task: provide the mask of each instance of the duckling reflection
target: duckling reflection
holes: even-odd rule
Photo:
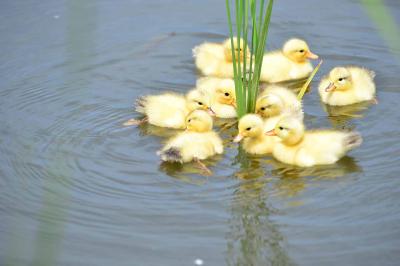
[[[184,164],[178,163],[162,162],[159,166],[159,171],[160,171],[171,177],[181,181],[182,182],[197,185],[201,185],[207,182],[208,179],[204,176],[203,170],[198,167],[195,163],[188,163]],[[214,168],[223,157],[222,155],[217,155],[209,159],[203,161],[203,163],[209,167]]]
[[[343,128],[347,128],[348,124],[354,119],[360,118],[364,117],[365,112],[372,103],[367,101],[350,105],[340,106],[334,106],[328,105],[321,103],[322,107],[327,114],[328,112],[328,118],[334,128],[338,129]]]
[[[270,215],[276,211],[268,203],[268,194],[265,190],[267,179],[257,178],[256,179],[242,180],[237,189],[234,193],[231,204],[231,216],[229,220],[229,230],[227,234],[227,265],[293,265],[284,246],[284,236],[279,230],[279,226],[270,220]]]
[[[271,172],[272,176],[278,177],[278,181],[274,183],[275,191],[277,191],[280,196],[293,197],[306,189],[310,181],[311,176],[313,180],[322,179],[333,179],[342,177],[352,173],[358,173],[362,172],[362,169],[351,156],[345,156],[335,164],[330,165],[316,166],[305,168],[293,166],[281,163],[275,160],[269,162],[274,168]]]

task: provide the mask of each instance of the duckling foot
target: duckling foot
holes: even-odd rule
[[[206,176],[210,176],[212,175],[212,171],[204,164],[197,158],[195,158],[194,161],[195,162],[197,163],[199,169],[202,170],[203,174]]]
[[[375,98],[371,100],[373,104],[378,104],[379,103],[377,99],[378,98]]]
[[[124,125],[122,126],[129,126],[136,125],[138,126],[143,124],[147,122],[148,120],[146,116],[145,118],[141,119],[130,119],[122,124]]]

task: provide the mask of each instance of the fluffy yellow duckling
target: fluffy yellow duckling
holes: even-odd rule
[[[303,118],[302,105],[301,101],[298,100],[296,94],[290,90],[284,87],[276,86],[268,86],[258,97],[256,103],[256,113],[264,118],[270,118],[279,116],[284,113],[288,111],[297,112],[297,115]]]
[[[211,99],[211,107],[214,112],[216,117],[223,118],[233,118],[237,116],[236,110],[236,106],[235,85],[233,79],[225,79],[210,77],[202,77],[197,82],[197,88],[204,90],[210,95]]]
[[[305,127],[302,121],[297,118],[289,116],[285,116],[276,125],[274,129],[265,134],[269,136],[278,136],[281,140],[274,145],[273,156],[278,160],[284,163],[290,164],[302,167],[310,167],[316,165],[334,164],[350,150],[358,146],[362,143],[362,137],[356,132],[344,132],[331,130],[305,131]]]
[[[271,153],[273,150],[274,145],[277,140],[277,137],[266,136],[264,128],[265,127],[263,119],[259,115],[253,114],[247,114],[239,120],[238,128],[239,132],[233,141],[235,142],[239,142],[243,140],[242,146],[247,153],[261,155]]]
[[[197,68],[201,71],[203,75],[209,76],[213,76],[225,78],[233,78],[234,75],[232,59],[232,51],[231,42],[230,38],[221,43],[207,43],[207,42],[193,48],[193,55],[195,58],[195,63]],[[241,62],[243,62],[244,56],[244,42],[241,38],[240,43],[240,50],[237,46],[237,38],[234,38],[234,49],[236,53],[236,58],[240,58]],[[246,56],[249,60],[250,56],[250,52],[247,46],[246,52]]]
[[[271,83],[303,78],[308,76],[313,71],[313,67],[308,59],[318,59],[317,55],[312,53],[305,41],[298,39],[289,39],[284,45],[282,50],[269,52],[264,55],[261,71],[260,80]]]
[[[185,118],[191,111],[200,109],[201,110],[205,110],[212,112],[210,108],[210,99],[206,92],[198,89],[194,89],[189,91],[186,96],[173,93],[166,93],[159,95],[151,95],[140,98],[137,103],[136,110],[146,116],[143,120],[139,121],[139,123],[146,122],[156,126],[180,129],[186,128]]]
[[[359,67],[352,66],[350,67],[337,67],[331,70],[329,74],[322,79],[319,85],[319,92],[322,102],[331,105],[340,106],[352,104],[364,101],[374,100],[375,94],[375,85],[373,80],[375,76],[375,72]]]
[[[170,139],[158,153],[163,161],[185,163],[195,161],[201,165],[203,169],[205,169],[209,171],[200,161],[217,154],[223,154],[223,146],[222,141],[218,134],[212,130],[213,122],[211,116],[206,112],[202,110],[195,110],[188,115],[186,119],[186,131],[180,133]]]

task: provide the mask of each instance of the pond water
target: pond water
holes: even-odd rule
[[[138,96],[169,90],[183,93],[193,86],[199,76],[194,66],[191,49],[203,41],[220,42],[228,36],[224,1],[133,0],[119,1],[3,1],[0,5],[0,124],[0,265],[197,265],[323,265],[396,265],[400,259],[400,148],[399,135],[400,65],[359,2],[355,0],[320,1],[280,0],[274,6],[268,49],[278,49],[287,38],[298,36],[308,40],[313,51],[321,56],[325,61],[304,101],[307,127],[356,128],[364,136],[364,144],[335,165],[302,169],[281,164],[270,157],[252,157],[244,155],[231,141],[235,128],[222,132],[226,146],[225,154],[205,162],[215,174],[210,177],[201,176],[193,165],[161,165],[156,153],[166,138],[175,132],[150,126],[122,127],[123,122],[137,115],[131,107]],[[378,105],[361,105],[340,109],[325,109],[320,103],[316,88],[319,78],[335,65],[359,64],[376,71]],[[388,0],[386,4],[395,20],[400,24],[400,1]],[[227,121],[216,121],[220,126]]]

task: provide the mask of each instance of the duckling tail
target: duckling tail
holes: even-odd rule
[[[349,134],[345,137],[344,141],[344,145],[348,151],[355,148],[361,145],[362,143],[362,139],[361,135],[357,132],[349,132]]]
[[[147,102],[146,97],[141,97],[137,99],[135,105],[135,110],[140,113],[145,113],[145,107]]]
[[[161,158],[161,160],[171,162],[182,162],[182,156],[179,150],[180,149],[174,148],[176,147],[172,147],[168,149],[163,151],[158,151],[157,153]]]

